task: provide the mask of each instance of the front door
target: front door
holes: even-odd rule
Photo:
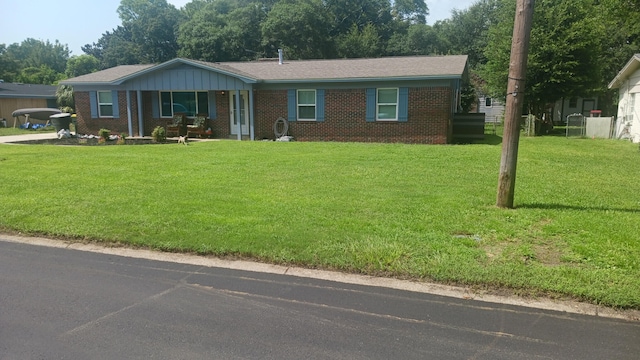
[[[240,118],[242,135],[249,135],[249,124],[248,97],[248,91],[244,90],[240,92]],[[231,109],[230,114],[230,119],[231,135],[238,135],[238,120],[236,114],[237,110],[236,95],[236,91],[230,91],[230,104],[229,108]]]

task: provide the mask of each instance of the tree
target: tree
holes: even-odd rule
[[[353,24],[350,32],[346,34],[339,36],[337,40],[338,55],[341,57],[350,58],[356,58],[365,57],[369,58],[378,57],[381,55],[381,48],[380,39],[376,29],[372,24],[366,25],[362,30],[358,29],[357,25]]]
[[[119,26],[111,31],[104,32],[98,42],[90,45],[88,44],[82,47],[83,52],[96,58],[100,61],[100,69],[104,69],[120,65],[126,65],[137,64],[141,62],[140,48],[132,41],[131,32],[121,26]]]
[[[57,104],[59,108],[64,109],[63,112],[74,112],[75,105],[73,93],[73,87],[69,85],[59,85],[56,91]]]
[[[64,74],[57,72],[53,69],[46,65],[41,65],[38,67],[26,67],[21,70],[16,79],[19,82],[30,84],[39,84],[52,85],[56,83],[60,80],[64,79]]]
[[[6,51],[6,44],[0,44],[0,80],[7,82],[13,82],[17,77],[20,70],[19,66],[19,62],[8,55]]]
[[[262,35],[262,43],[268,56],[274,56],[279,48],[284,48],[288,58],[299,59],[306,59],[329,58],[334,57],[335,52],[330,39],[331,20],[325,9],[321,0],[284,0],[275,4],[261,25]]]
[[[446,39],[448,46],[448,52],[452,54],[464,54],[469,56],[469,64],[471,68],[476,68],[486,63],[487,59],[484,54],[484,50],[488,45],[489,35],[489,29],[496,24],[499,18],[495,16],[500,4],[500,0],[480,0],[465,10],[453,10],[450,19],[444,20],[437,23],[434,26],[435,31],[439,33],[438,37]],[[513,18],[509,21],[513,24]]]
[[[91,73],[99,70],[100,66],[100,62],[95,56],[83,54],[78,56],[72,56],[67,62],[65,74],[68,77],[76,77],[82,75]]]
[[[531,35],[531,43],[528,61],[526,100],[530,112],[541,116],[547,105],[563,97],[592,95],[603,83],[599,49],[595,45],[604,35],[595,13],[595,8],[590,0],[568,0],[560,2],[549,0],[537,0]],[[489,31],[489,42],[484,54],[488,60],[481,73],[487,84],[487,88],[494,97],[505,97],[511,38],[510,32],[513,28],[513,19],[514,5],[512,0],[503,0],[498,11],[498,21]]]
[[[188,20],[181,24],[178,33],[178,43],[180,47],[179,56],[206,61],[237,61],[254,59],[262,54],[261,33],[260,24],[266,16],[264,8],[257,3],[253,3],[237,8],[230,8],[230,5],[221,6],[219,2],[214,2],[205,5]]]
[[[178,48],[177,43],[177,31],[180,18],[180,12],[172,5],[165,0],[122,0],[117,10],[123,27],[130,31],[131,35],[131,42],[139,49],[138,56],[141,63],[154,63],[166,61],[176,57]]]
[[[399,20],[403,21],[407,21],[413,23],[422,24],[426,24],[426,17],[429,13],[428,7],[424,0],[394,0],[393,5],[393,10]]]

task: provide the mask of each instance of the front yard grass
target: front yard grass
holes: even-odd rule
[[[472,286],[481,289],[510,291],[520,295],[566,297],[619,308],[640,309],[640,154],[637,145],[622,141],[542,137],[521,139],[516,192],[516,209],[497,209],[495,203],[501,145],[428,146],[395,144],[246,142],[228,141],[192,143],[188,146],[170,145],[86,147],[35,145],[0,145],[0,230],[145,247],[162,250],[255,259],[261,261]]]

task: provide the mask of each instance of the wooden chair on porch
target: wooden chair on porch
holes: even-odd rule
[[[197,114],[194,118],[192,125],[187,125],[187,137],[195,136],[202,137],[206,137],[207,122],[207,114]]]
[[[165,133],[167,137],[175,137],[184,135],[185,133],[184,129],[186,124],[186,114],[182,113],[175,113],[172,120],[168,122],[165,129]]]

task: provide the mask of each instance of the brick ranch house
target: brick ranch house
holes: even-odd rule
[[[236,62],[214,63],[178,58],[160,64],[124,65],[66,80],[60,83],[74,86],[78,131],[95,134],[103,127],[115,133],[148,136],[156,126],[165,126],[173,117],[174,112],[186,113],[188,118],[203,113],[208,115],[207,127],[212,129],[213,137],[225,139],[274,139],[274,124],[279,117],[288,120],[288,134],[301,141],[334,141],[389,142],[444,144],[451,141],[453,116],[459,109],[461,87],[468,77],[467,56],[417,56],[368,59]]]

